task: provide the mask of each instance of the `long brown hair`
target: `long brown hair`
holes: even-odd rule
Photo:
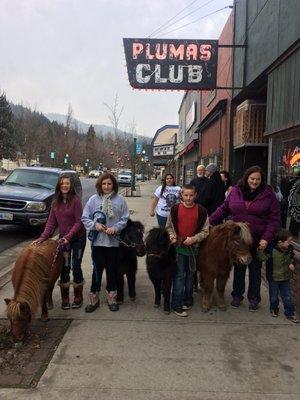
[[[73,179],[67,174],[61,174],[59,178],[55,189],[55,193],[52,201],[52,205],[55,209],[56,208],[62,203],[64,199],[60,188],[63,179],[68,179],[70,182],[70,189],[68,193],[66,198],[66,202],[67,204],[71,203],[71,202],[76,195],[76,193]]]
[[[114,175],[110,173],[104,173],[98,178],[95,186],[98,194],[101,195],[103,194],[102,185],[103,181],[107,179],[109,179],[112,181],[113,185],[113,190],[116,195],[118,192],[118,184],[116,179]]]
[[[246,170],[242,178],[239,180],[238,185],[241,189],[248,190],[250,189],[248,184],[248,180],[249,176],[253,173],[260,173],[261,177],[261,180],[260,187],[265,187],[266,185],[265,175],[263,169],[259,166],[256,165],[251,167]]]

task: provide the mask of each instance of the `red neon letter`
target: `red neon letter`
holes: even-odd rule
[[[142,53],[143,49],[143,44],[141,43],[134,43],[132,44],[132,48],[133,58],[136,59],[137,59],[138,55]]]

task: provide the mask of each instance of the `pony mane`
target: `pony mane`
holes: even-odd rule
[[[13,299],[13,301],[12,299],[8,305],[7,304],[6,314],[8,318],[9,319],[13,321],[19,319],[21,316],[21,308],[20,310],[21,305],[20,301]]]
[[[144,232],[144,228],[145,229],[143,224],[139,221],[135,221],[131,220],[132,225],[134,225],[134,227],[142,231],[143,232]]]
[[[168,241],[170,240],[169,237],[169,235],[165,228],[159,228],[155,227],[157,228],[152,228],[149,232],[146,239],[146,242],[150,244],[154,243],[158,244],[163,240],[169,239],[168,240]]]
[[[17,319],[21,314],[20,303],[26,302],[30,308],[32,314],[34,314],[41,303],[41,300],[50,277],[50,270],[57,245],[57,241],[51,240],[47,240],[47,241],[37,246],[31,245],[24,249],[16,260],[12,276],[12,280],[15,291],[14,299],[7,305],[7,316],[11,319]]]
[[[252,236],[250,232],[249,228],[247,224],[243,222],[236,222],[237,225],[241,228],[240,233],[241,240],[248,245],[251,246],[253,241]]]
[[[240,229],[239,233],[241,241],[251,247],[252,241],[252,237],[249,229],[247,224],[243,222],[236,222],[229,220],[222,224],[213,227],[209,234],[210,242],[212,247],[214,246],[213,241],[217,240],[219,245],[224,249],[226,248],[227,244],[228,233],[233,230],[237,225]]]

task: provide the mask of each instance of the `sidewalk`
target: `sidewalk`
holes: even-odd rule
[[[146,272],[144,257],[139,262],[136,303],[130,302],[125,292],[125,302],[118,313],[110,313],[103,299],[100,309],[91,314],[85,314],[84,309],[64,311],[60,309],[60,299],[58,287],[54,292],[55,307],[50,313],[51,318],[69,318],[74,319],[37,387],[31,390],[15,389],[0,389],[0,400],[51,399],[78,400],[92,399],[137,400],[141,399],[174,400],[178,399],[229,400],[295,400],[300,398],[300,341],[299,328],[285,320],[281,313],[277,319],[270,317],[268,311],[268,298],[266,288],[262,287],[262,307],[257,313],[250,313],[246,302],[238,309],[229,308],[225,313],[215,307],[207,315],[200,311],[200,294],[195,294],[195,305],[188,318],[180,318],[173,314],[165,315],[162,310],[153,307],[154,291]],[[153,181],[141,184],[142,198],[126,198],[130,209],[134,211],[130,218],[140,220],[145,224],[147,232],[157,221],[148,214],[151,196],[158,183]],[[91,274],[90,249],[87,245],[83,264],[86,283],[84,292],[85,304],[87,303]],[[12,288],[9,283],[0,292],[0,317],[4,318],[4,297],[12,296]],[[226,301],[229,306],[231,283],[229,281],[226,292]]]

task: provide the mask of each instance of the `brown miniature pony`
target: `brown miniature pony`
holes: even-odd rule
[[[226,306],[224,296],[225,287],[230,274],[231,268],[233,263],[247,265],[251,262],[252,258],[250,251],[250,247],[252,243],[252,238],[248,226],[244,223],[229,221],[212,228],[207,238],[201,244],[199,252],[198,269],[200,272],[200,284],[204,292],[202,300],[202,311],[207,312],[212,306],[213,299],[214,281],[216,280],[217,297],[218,307],[225,312]]]
[[[40,305],[42,308],[42,313],[41,317],[44,321],[48,320],[48,315],[47,302],[52,305],[52,293],[54,285],[61,272],[64,262],[62,251],[58,251],[59,247],[58,241],[50,239],[38,245],[31,244],[24,249],[18,257],[15,263],[12,276],[12,282],[14,289],[14,299],[4,299],[7,305],[6,314],[11,324],[11,331],[14,341],[23,341],[25,336],[28,324]]]

